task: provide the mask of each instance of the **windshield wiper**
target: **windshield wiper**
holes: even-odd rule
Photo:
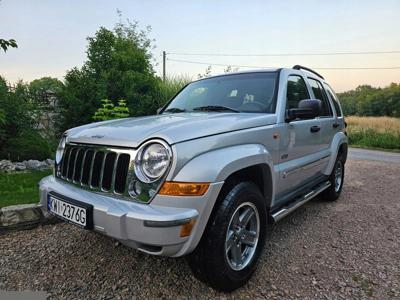
[[[175,108],[170,108],[165,110],[164,112],[175,113],[179,113],[187,111],[185,109],[177,108],[173,107]]]
[[[227,111],[239,113],[239,111],[229,107],[223,106],[214,105],[210,105],[208,106],[204,106],[193,108],[193,111],[213,111],[218,112]]]

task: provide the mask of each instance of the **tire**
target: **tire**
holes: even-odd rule
[[[330,173],[329,179],[331,186],[321,193],[321,198],[328,201],[334,201],[338,199],[341,193],[343,187],[345,170],[345,165],[343,157],[339,154],[335,162],[335,164],[331,174]],[[337,173],[339,172],[340,174]],[[336,176],[338,175],[339,177]]]
[[[242,182],[235,185],[226,193],[222,193],[211,216],[206,229],[199,244],[193,253],[188,257],[189,265],[193,272],[196,278],[202,281],[215,289],[226,292],[232,291],[244,285],[250,278],[256,269],[260,255],[261,254],[265,243],[267,222],[266,205],[265,200],[257,186],[253,183],[249,182]],[[246,225],[246,220],[249,220]]]

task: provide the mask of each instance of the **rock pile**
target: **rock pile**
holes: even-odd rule
[[[30,160],[19,162],[12,162],[9,160],[0,160],[0,171],[7,172],[19,171],[32,170],[42,170],[51,169],[54,165],[54,160],[50,159],[47,159],[43,161],[34,160]]]

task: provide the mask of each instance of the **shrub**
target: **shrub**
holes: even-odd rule
[[[98,109],[93,117],[94,121],[103,121],[121,118],[124,118],[129,117],[129,110],[126,106],[126,101],[124,100],[119,100],[117,106],[114,106],[114,105],[111,101],[107,99],[102,99],[104,100],[101,100],[102,104],[102,107]]]
[[[31,130],[29,131],[24,131],[17,137],[10,138],[7,143],[7,147],[4,151],[1,156],[5,158],[8,158],[13,161],[19,161],[32,159],[43,160],[49,158],[53,156],[49,143],[36,131]]]

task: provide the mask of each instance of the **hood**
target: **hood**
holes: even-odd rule
[[[255,127],[264,126],[276,123],[276,116],[271,114],[259,113],[217,113],[195,112],[193,113],[163,114],[144,117],[120,119],[89,124],[68,130],[68,142],[72,142],[136,148],[143,142],[152,138],[160,138],[165,140],[171,145],[177,143],[206,136]]]

